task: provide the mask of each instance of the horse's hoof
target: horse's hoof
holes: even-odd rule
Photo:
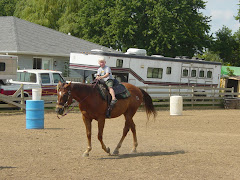
[[[133,150],[132,149],[131,154],[137,154],[137,150]]]
[[[114,150],[113,155],[115,155],[115,156],[119,155],[119,151],[118,150]]]
[[[89,153],[83,153],[82,157],[89,157]]]
[[[106,152],[110,154],[110,148],[108,148],[110,147],[106,148]]]

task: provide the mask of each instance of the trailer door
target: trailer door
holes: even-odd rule
[[[197,84],[197,80],[198,68],[196,67],[191,67],[190,70],[189,74],[190,72],[189,77],[189,85],[192,86],[196,86]]]
[[[180,81],[181,85],[185,85],[188,86],[189,84],[190,69],[189,65],[184,65],[182,66],[181,75],[181,80]]]

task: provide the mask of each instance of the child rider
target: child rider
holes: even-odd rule
[[[109,89],[109,91],[112,97],[111,105],[114,105],[117,101],[116,96],[115,98],[115,93],[112,87],[113,87],[113,79],[110,67],[106,66],[106,62],[104,58],[105,57],[100,57],[98,60],[98,62],[100,66],[97,72],[97,74],[96,79],[99,80],[103,79],[108,87]]]

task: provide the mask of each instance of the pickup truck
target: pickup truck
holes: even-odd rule
[[[0,93],[6,95],[13,95],[20,87],[22,83],[24,86],[24,97],[28,97],[32,95],[32,89],[35,88],[42,88],[42,96],[47,95],[56,95],[57,93],[57,89],[56,87],[59,81],[64,82],[65,82],[64,78],[61,76],[62,72],[59,71],[45,70],[27,69],[29,70],[18,70],[17,73],[17,78],[16,80],[12,80],[8,81],[11,83],[7,84],[1,84],[0,87]],[[20,94],[16,96],[20,98]]]

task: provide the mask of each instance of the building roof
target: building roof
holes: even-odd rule
[[[233,71],[234,76],[240,76],[240,67],[228,66],[222,66],[221,71],[221,75],[224,76],[228,76],[229,70],[228,72],[228,67],[230,70],[234,70]]]
[[[94,43],[60,32],[52,29],[36,24],[11,16],[0,16],[0,53],[19,54],[27,54],[55,56],[66,56],[66,57],[70,56],[70,52],[89,52],[93,49],[101,49],[104,51],[112,51],[117,52],[114,50]]]

